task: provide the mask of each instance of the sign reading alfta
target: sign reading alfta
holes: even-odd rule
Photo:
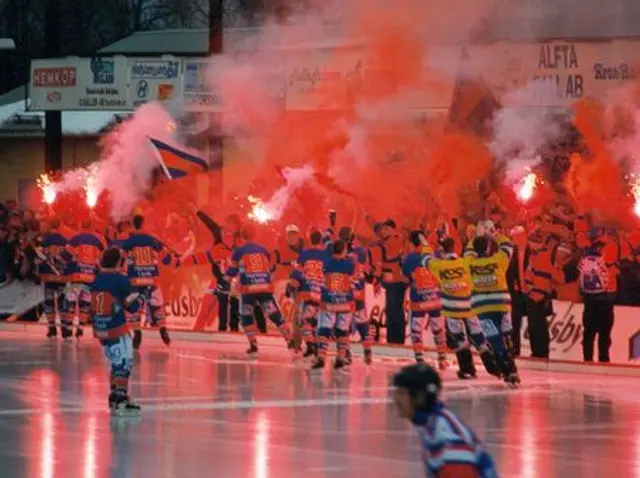
[[[533,79],[548,82],[551,91],[556,94],[558,98],[563,99],[576,100],[582,98],[584,94],[584,78],[579,69],[578,55],[575,44],[544,44],[540,46],[540,51],[538,65],[538,75]]]

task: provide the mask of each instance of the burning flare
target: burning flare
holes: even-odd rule
[[[532,198],[537,185],[538,179],[536,174],[529,170],[522,180],[522,184],[517,192],[518,198],[523,202],[528,202]]]
[[[263,225],[273,219],[273,215],[265,206],[261,199],[253,196],[248,196],[248,200],[251,205],[252,203],[252,209],[247,217]]]
[[[55,201],[57,193],[55,184],[51,179],[48,174],[43,174],[38,177],[37,184],[41,191],[44,202],[48,205],[52,205]]]
[[[632,194],[634,198],[634,212],[636,216],[640,217],[640,178],[633,173],[629,178],[631,189]]]
[[[96,181],[94,176],[90,172],[86,179],[84,188],[85,192],[86,203],[89,208],[95,208],[98,198],[98,192],[96,186]]]

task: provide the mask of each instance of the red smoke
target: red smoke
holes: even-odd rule
[[[288,28],[265,28],[262,60],[249,57],[254,63],[231,62],[225,71],[216,70],[212,75],[212,88],[221,91],[228,112],[222,118],[222,130],[242,131],[246,148],[253,156],[252,166],[238,170],[230,157],[225,164],[225,178],[230,171],[252,183],[248,190],[265,200],[285,183],[277,173],[283,167],[312,166],[316,179],[293,194],[283,215],[283,221],[309,225],[317,222],[328,207],[339,209],[343,216],[354,217],[361,207],[376,218],[403,217],[410,227],[416,227],[427,207],[454,216],[460,213],[460,193],[475,187],[491,168],[492,162],[483,137],[465,131],[465,115],[470,114],[486,94],[486,87],[477,88],[466,98],[458,98],[458,109],[464,113],[447,127],[444,115],[434,120],[420,120],[421,97],[448,74],[456,75],[458,71],[442,72],[430,64],[430,46],[425,40],[425,28],[433,27],[444,32],[438,41],[461,34],[460,28],[481,20],[468,18],[479,13],[449,15],[424,1],[410,0],[398,5],[380,1],[352,2],[341,10],[342,33],[327,38],[321,25],[328,14],[315,12],[298,21],[305,22],[306,47],[300,46],[299,53],[291,53],[301,42],[301,30]],[[270,49],[270,44],[287,46],[286,61],[296,61],[298,66],[286,69],[287,98],[296,98],[297,102],[285,105],[270,96],[257,97],[255,91],[267,92],[266,80],[259,72],[266,60],[281,61],[283,52]],[[335,39],[330,48],[308,48],[314,41],[326,44]],[[328,178],[336,188],[329,187],[316,178]],[[251,97],[261,108],[246,102]],[[444,24],[451,28],[450,34],[443,30]]]
[[[178,231],[188,226],[194,207],[201,207],[221,222],[230,213],[246,218],[250,207],[246,199],[250,193],[266,202],[277,192],[289,188],[284,169],[314,168],[313,178],[286,195],[280,220],[262,228],[270,234],[290,222],[303,227],[324,226],[328,208],[337,209],[342,223],[351,223],[363,230],[365,212],[379,220],[391,217],[406,227],[415,227],[441,216],[486,216],[485,202],[491,190],[487,184],[501,197],[504,208],[515,212],[521,206],[511,191],[502,185],[488,144],[496,140],[494,114],[501,107],[482,79],[482,66],[468,60],[465,48],[451,48],[450,58],[440,58],[441,45],[467,45],[485,25],[491,2],[404,0],[355,0],[339,2],[306,2],[316,7],[303,14],[291,13],[287,22],[266,25],[254,45],[259,45],[259,52],[232,51],[217,60],[208,80],[211,88],[222,98],[225,113],[216,113],[211,135],[223,133],[234,140],[225,141],[223,169],[208,174],[207,187],[200,178],[189,178],[155,187],[145,209],[154,228],[178,249],[180,237],[168,239],[166,218],[173,212],[180,219]],[[606,107],[590,100],[576,104],[574,124],[583,135],[587,153],[574,158],[565,183],[578,210],[592,211],[602,220],[628,223],[633,201],[628,195],[619,149],[637,149],[633,115],[640,98],[637,93],[631,102]],[[520,143],[535,145],[527,159],[535,163],[536,137],[554,139],[555,127],[537,135],[525,117],[514,131]],[[558,199],[555,191],[548,185],[539,187],[527,207],[540,209]],[[200,232],[199,241],[208,241],[207,232]],[[443,105],[442,110],[434,111],[433,104]],[[547,127],[546,119],[535,123]]]

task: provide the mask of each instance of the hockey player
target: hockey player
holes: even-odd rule
[[[65,273],[66,266],[61,256],[68,244],[68,239],[60,233],[60,221],[57,217],[50,220],[50,231],[43,235],[38,256],[38,273],[44,285],[45,298],[44,303],[44,312],[48,325],[47,338],[53,338],[57,337],[56,320],[56,313],[61,317],[61,334],[64,339],[70,338],[73,332],[67,323],[62,321],[67,315],[64,291],[67,280]]]
[[[67,249],[70,255],[69,260],[70,278],[72,285],[65,295],[65,315],[62,316],[63,326],[71,328],[76,309],[78,313],[78,326],[76,330],[76,338],[82,337],[83,333],[82,325],[88,324],[91,302],[91,296],[90,285],[95,279],[101,255],[105,248],[103,241],[96,233],[91,231],[91,219],[85,218],[80,221],[81,231],[70,239]]]
[[[482,235],[475,238],[465,254],[470,260],[470,269],[472,281],[471,303],[473,312],[479,319],[483,330],[492,348],[498,367],[505,382],[511,385],[517,385],[520,381],[515,363],[505,343],[503,332],[505,328],[505,321],[510,321],[511,298],[507,286],[506,274],[513,252],[514,247],[509,238],[504,235],[497,238],[498,248],[496,252],[492,252],[492,238],[487,235]]]
[[[471,429],[460,421],[458,417],[446,407],[440,398],[442,383],[438,373],[432,368],[423,364],[416,364],[404,368],[393,377],[394,390],[393,397],[397,409],[400,416],[412,422],[419,432],[422,454],[427,478],[497,478],[498,474],[493,459]]]
[[[237,297],[231,294],[231,285],[224,276],[229,264],[234,245],[234,238],[237,234],[237,227],[236,217],[232,215],[226,218],[227,227],[223,227],[203,211],[195,210],[196,217],[201,221],[211,234],[213,239],[213,247],[204,254],[193,254],[192,263],[197,264],[207,263],[211,265],[211,270],[213,278],[203,299],[201,310],[197,319],[197,325],[204,324],[211,320],[214,306],[217,306],[219,331],[225,332],[229,329],[235,332],[239,331],[239,322],[240,306]]]
[[[296,260],[302,252],[307,246],[306,242],[301,235],[299,227],[294,224],[288,224],[285,229],[285,238],[278,237],[277,246],[273,251],[274,263],[273,281],[285,280],[290,281],[295,269]],[[303,331],[298,329],[298,325],[303,325],[303,320],[300,316],[302,304],[302,300],[295,295],[295,287],[287,287],[285,293],[286,305],[284,309],[286,316],[284,316],[285,321],[292,324],[292,336],[296,349],[296,354],[302,350],[300,339]],[[305,356],[313,351],[307,348]]]
[[[372,351],[373,339],[371,331],[371,322],[366,312],[365,301],[365,285],[371,273],[371,258],[368,250],[358,244],[358,240],[353,234],[350,227],[342,227],[338,234],[339,238],[347,243],[348,252],[348,256],[353,262],[355,266],[355,273],[353,279],[353,289],[355,309],[351,328],[357,332],[361,339],[364,351],[364,362],[369,366],[372,362]],[[347,350],[347,362],[350,363],[351,359],[350,349]]]
[[[108,242],[108,247],[114,247],[118,248],[122,250],[125,243],[131,234],[131,223],[128,221],[121,221],[116,224],[115,231],[115,237],[110,238]]]
[[[484,365],[488,373],[499,376],[495,360],[487,342],[478,319],[473,316],[471,305],[471,289],[470,258],[460,258],[454,251],[456,244],[452,238],[447,238],[442,242],[443,258],[439,259],[434,256],[433,252],[428,250],[422,260],[422,264],[430,270],[439,281],[442,304],[442,312],[446,319],[447,335],[451,348],[455,349],[459,366],[458,377],[461,379],[476,378],[476,372],[469,344],[469,339],[480,353]]]
[[[128,264],[127,273],[132,285],[137,288],[137,291],[144,294],[145,302],[145,307],[130,317],[131,324],[134,334],[133,343],[134,349],[139,349],[143,335],[140,329],[142,310],[146,309],[150,315],[152,325],[159,327],[160,335],[165,344],[169,345],[171,341],[165,322],[164,302],[162,292],[157,282],[159,274],[159,262],[167,263],[171,262],[172,254],[159,240],[143,231],[144,223],[144,216],[136,215],[132,219],[133,233],[123,242],[123,249],[128,255]]]
[[[421,231],[412,231],[409,235],[409,243],[414,250],[404,256],[402,263],[403,274],[410,280],[409,305],[409,319],[411,334],[411,339],[414,351],[416,362],[420,363],[424,362],[423,352],[424,348],[423,341],[423,331],[426,327],[425,320],[428,316],[428,323],[433,335],[437,350],[439,368],[445,370],[448,366],[446,355],[447,344],[446,339],[445,320],[441,313],[442,307],[438,282],[432,272],[422,264],[423,256],[422,251],[425,246],[425,239]]]
[[[355,306],[353,291],[353,278],[355,271],[355,266],[352,260],[346,256],[346,243],[339,239],[333,242],[331,257],[326,260],[323,270],[324,276],[324,283],[322,295],[321,309],[317,333],[317,354],[316,362],[312,365],[312,369],[323,369],[331,337],[335,337],[337,344],[337,357],[334,363],[334,370],[342,369],[348,364],[345,360],[349,346],[349,334]]]
[[[133,364],[133,347],[125,312],[135,313],[143,307],[145,301],[142,294],[135,292],[127,276],[121,273],[119,266],[122,260],[121,251],[116,248],[109,248],[103,253],[100,270],[90,286],[91,294],[91,304],[90,311],[94,334],[99,339],[105,354],[111,365],[110,376],[110,392],[108,401],[110,410],[115,414],[136,414],[140,412],[140,406],[134,403],[129,396],[128,386]]]
[[[405,328],[404,299],[407,288],[407,280],[402,272],[400,263],[405,250],[405,238],[397,231],[396,222],[390,219],[376,226],[382,239],[371,250],[373,265],[379,282],[385,290],[385,307],[387,319],[387,343],[392,344],[405,344]]]
[[[288,224],[285,229],[286,239],[278,241],[278,246],[274,251],[274,255],[276,270],[276,274],[282,277],[289,277],[293,271],[294,263],[305,247],[304,240],[301,236],[299,227],[294,224]]]
[[[302,339],[307,346],[303,358],[308,358],[316,354],[315,333],[318,323],[318,317],[324,280],[323,268],[328,255],[324,249],[322,233],[316,230],[309,235],[310,247],[302,251],[295,262],[295,267],[291,275],[289,284],[295,293],[299,308],[298,319],[301,323]]]
[[[278,305],[273,295],[272,273],[273,267],[270,254],[266,248],[254,242],[255,232],[251,225],[245,225],[241,231],[240,244],[233,251],[229,267],[226,275],[231,278],[239,276],[240,298],[240,305],[242,325],[250,345],[247,351],[248,355],[255,355],[258,351],[257,336],[257,328],[254,317],[254,307],[260,307],[264,314],[278,329],[286,341],[289,350],[294,350],[294,344],[290,337],[289,327],[284,320]]]

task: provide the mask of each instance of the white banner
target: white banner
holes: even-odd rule
[[[535,44],[512,44],[502,43],[490,45],[472,46],[467,49],[469,65],[466,69],[482,77],[499,100],[516,105],[567,108],[577,101],[590,97],[603,100],[610,94],[637,76],[637,66],[640,62],[640,50],[638,41],[584,42],[555,41]],[[535,81],[537,87],[531,87]]]
[[[36,306],[44,300],[44,287],[40,285],[36,285],[29,282],[13,281],[7,284],[3,284],[0,288],[0,314],[15,314],[19,315],[24,313],[30,309]]]
[[[354,90],[361,88],[362,73],[365,59],[364,51],[359,49],[347,51],[339,51],[327,49],[316,49],[287,52],[286,59],[286,107],[290,110],[332,110],[347,107],[352,103],[351,96]]]
[[[182,96],[188,110],[196,112],[216,112],[221,111],[222,105],[219,94],[213,91],[208,80],[209,70],[213,66],[213,61],[208,59],[197,59],[195,60],[185,60],[183,69],[182,88]]]
[[[183,286],[179,296],[165,302],[165,314],[167,318],[167,324],[170,329],[206,331],[217,331],[219,323],[218,316],[218,303],[217,296],[211,293],[208,281],[204,281],[194,288]],[[291,317],[291,304],[285,298],[286,281],[277,281],[274,285],[274,295],[280,306],[284,317]],[[275,331],[274,325],[267,321],[268,328]]]
[[[549,318],[549,327],[551,340],[550,349],[550,359],[560,360],[583,361],[582,347],[584,328],[582,319],[583,307],[582,303],[574,303],[562,301],[554,301],[554,315]],[[612,335],[612,343],[610,349],[610,358],[612,363],[632,363],[640,365],[640,320],[638,320],[639,308],[619,306],[614,308],[615,320]],[[525,317],[523,321],[523,328],[521,332],[521,354],[525,357],[530,356],[531,351]],[[594,345],[594,360],[598,361],[597,336]]]
[[[182,96],[189,110],[195,112],[221,112],[225,108],[239,110],[264,107],[270,109],[275,101],[279,107],[283,107],[285,95],[284,66],[284,54],[272,53],[262,55],[252,52],[244,52],[226,56],[204,59],[185,60],[183,69]],[[226,99],[223,103],[223,93]]]
[[[179,297],[164,304],[170,328],[206,331],[216,331],[218,327],[218,307],[217,300],[205,293],[208,285],[202,282],[197,291],[184,287]],[[550,356],[552,360],[582,361],[582,344],[584,328],[582,322],[583,304],[561,301],[554,301],[554,315],[548,318],[551,341],[550,348]],[[640,309],[631,307],[615,307],[615,323],[613,328],[610,355],[612,363],[640,364]],[[382,325],[381,338],[383,342],[386,336],[385,294],[383,289],[378,295],[374,294],[373,287],[368,284],[365,290],[365,299],[367,316]],[[275,296],[286,318],[291,318],[291,303],[284,298],[286,281],[278,281],[275,285]],[[526,319],[524,317],[521,333],[521,353],[523,357],[529,357],[531,352]],[[425,345],[434,347],[433,338],[428,330],[423,335]],[[406,344],[410,345],[410,331],[407,323]],[[594,357],[597,361],[597,338]],[[274,330],[273,326],[267,321],[270,330]]]
[[[149,101],[165,101],[171,99],[179,90],[181,79],[181,61],[175,58],[148,58],[144,59],[133,59],[129,60],[128,76],[129,96],[129,105],[134,109]]]
[[[425,51],[421,78],[406,79],[405,96],[399,98],[417,110],[436,110],[450,107],[454,95],[454,86],[475,79],[491,91],[497,99],[505,104],[540,107],[567,108],[577,101],[589,97],[605,100],[610,94],[636,78],[640,59],[640,41],[617,40],[609,42],[575,42],[559,41],[539,43],[501,43],[461,47],[431,47]],[[342,50],[316,48],[305,50],[287,50],[280,56],[267,52],[268,66],[263,65],[265,59],[250,61],[231,75],[242,74],[251,67],[260,71],[270,84],[268,89],[283,92],[287,110],[335,110],[351,104],[353,93],[360,90],[368,91],[365,81],[376,81],[376,73],[370,71],[363,75],[371,53],[361,48]],[[236,55],[235,59],[220,59],[221,64],[218,70],[206,70],[215,61],[205,59],[187,60],[184,71],[183,88],[185,98],[194,110],[221,111],[220,92],[210,92],[211,81],[206,82],[206,75],[229,74],[229,65],[242,65],[249,55]],[[273,68],[273,73],[264,71]]]
[[[30,98],[30,110],[38,111],[55,110],[110,110],[123,111],[128,109],[127,72],[127,60],[123,57],[105,58],[101,57],[91,58],[81,58],[69,57],[60,59],[32,60],[31,65]]]

